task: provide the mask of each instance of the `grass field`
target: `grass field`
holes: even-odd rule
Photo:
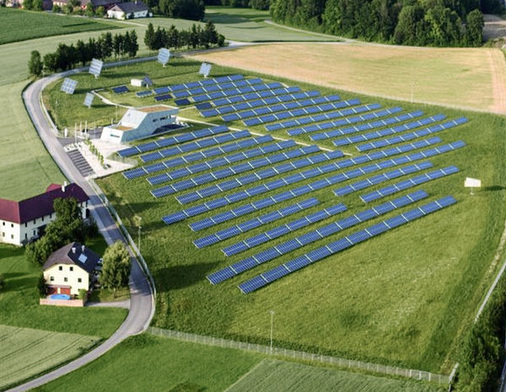
[[[230,349],[225,349],[175,341],[144,334],[129,338],[104,356],[71,374],[37,389],[37,391],[57,391],[78,390],[82,392],[102,390],[113,391],[123,391],[127,389],[133,391],[142,391],[197,392],[201,391],[212,392],[222,392],[262,359],[261,356]]]
[[[75,334],[54,332],[35,329],[19,328],[0,325],[0,340],[2,349],[0,353],[0,390],[8,386],[42,373],[60,364],[70,360],[78,356],[98,342],[99,338]]]
[[[380,45],[318,44],[285,44],[281,45],[263,45],[239,48],[228,51],[196,55],[195,59],[272,75],[344,90],[376,96],[486,111],[506,113],[506,65],[503,57],[498,49],[447,49],[400,47]]]
[[[0,245],[0,272],[6,278],[6,286],[0,293],[0,324],[17,327],[39,329],[56,332],[64,332],[106,338],[110,336],[123,321],[127,313],[125,309],[105,308],[67,308],[38,305],[38,293],[36,289],[36,284],[39,274],[39,269],[29,264],[24,257],[24,249],[6,245]],[[94,249],[97,249],[96,243],[90,242],[87,245]]]
[[[117,27],[116,24],[95,19],[52,14],[44,12],[28,11],[2,7],[0,10],[0,24],[2,28],[0,32],[0,45],[7,43],[23,41],[37,38],[60,35],[72,34],[82,32],[102,30],[110,30]]]
[[[388,379],[365,375],[314,367],[295,363],[265,359],[233,385],[226,389],[226,392],[279,392],[283,391],[298,392],[314,391],[365,392],[403,392],[407,391],[416,392],[425,392],[438,391],[435,387],[409,381]]]
[[[370,360],[439,372],[449,370],[452,364],[451,354],[460,332],[472,317],[494,271],[490,264],[503,227],[505,212],[503,200],[505,177],[503,161],[504,145],[502,135],[505,120],[499,116],[466,113],[450,109],[401,103],[361,96],[364,103],[380,102],[384,107],[401,106],[406,110],[421,109],[428,115],[444,112],[450,119],[465,115],[471,120],[468,124],[439,134],[446,141],[465,140],[467,148],[430,159],[437,168],[454,164],[461,169],[460,174],[427,184],[423,187],[433,198],[453,194],[459,202],[456,206],[378,238],[288,277],[252,295],[243,296],[235,285],[273,266],[265,266],[216,287],[211,286],[205,278],[207,274],[284,240],[279,239],[246,253],[227,259],[219,249],[236,241],[232,239],[198,252],[191,241],[231,225],[226,224],[195,233],[184,222],[166,227],[160,220],[161,216],[180,210],[181,206],[171,197],[155,199],[149,194],[145,179],[127,181],[119,174],[100,180],[100,184],[130,228],[132,235],[136,235],[135,214],[143,217],[143,252],[155,277],[158,290],[156,325],[161,327],[265,343],[269,335],[269,310],[275,310],[275,343],[279,346]],[[195,78],[196,65],[175,63],[171,83]],[[461,186],[465,176],[482,178],[487,187],[474,198]],[[314,194],[323,203],[307,213],[341,202],[328,189]],[[352,212],[362,209],[362,203],[353,195],[342,199]],[[276,265],[316,247],[315,245],[279,259]],[[133,92],[116,98],[123,103],[134,104]],[[327,94],[332,90],[293,82],[288,82]],[[195,117],[195,111],[184,110],[184,117]],[[247,233],[253,235],[266,231],[263,227]],[[278,131],[274,136],[287,137],[286,131]],[[293,218],[286,218],[269,227],[285,223]],[[139,72],[133,67],[128,68],[132,75]],[[341,93],[346,99],[357,94]],[[308,137],[299,137],[299,141],[308,142]],[[260,132],[261,127],[253,127],[251,131]],[[278,210],[283,204],[265,211]],[[204,213],[193,221],[209,216]],[[217,68],[218,73],[225,72],[224,68]]]

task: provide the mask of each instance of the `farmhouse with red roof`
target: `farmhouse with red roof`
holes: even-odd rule
[[[87,218],[87,210],[89,198],[82,188],[76,184],[63,185],[55,184],[51,184],[44,193],[35,196],[21,201],[14,201],[0,198],[0,243],[5,243],[17,245],[24,245],[31,239],[38,236],[47,224],[55,220],[56,216],[53,206],[54,200],[58,198],[75,198],[78,204],[81,209],[83,218]]]

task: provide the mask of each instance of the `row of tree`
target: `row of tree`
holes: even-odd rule
[[[478,46],[482,44],[483,36],[482,34],[484,23],[478,0],[431,0],[425,1],[411,0],[308,0],[301,2],[297,0],[272,0],[270,10],[273,20],[279,23],[301,27],[330,34],[383,42],[407,45],[428,46]],[[481,8],[486,3],[493,0],[483,0]]]
[[[260,10],[268,10],[270,5],[270,0],[205,0],[205,5],[222,6],[232,7],[237,8],[250,8]]]
[[[103,34],[96,39],[90,38],[88,42],[79,40],[74,44],[67,45],[63,43],[59,44],[56,51],[45,55],[42,60],[39,51],[33,51],[28,64],[30,75],[39,76],[44,68],[48,72],[54,72],[62,70],[67,70],[79,65],[83,66],[95,58],[105,60],[113,56],[117,58],[122,56],[135,57],[139,48],[136,30],[128,31],[124,34],[115,34],[114,36],[109,32]]]
[[[190,30],[178,30],[173,24],[168,30],[158,27],[156,31],[151,23],[149,24],[145,34],[144,42],[150,50],[157,50],[161,48],[168,48],[179,49],[185,47],[195,49],[200,48],[221,47],[225,45],[225,37],[217,32],[212,22],[207,22],[204,28],[193,24]]]

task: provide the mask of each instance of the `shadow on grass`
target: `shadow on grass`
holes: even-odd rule
[[[157,279],[164,281],[163,287],[160,287],[160,291],[165,292],[176,289],[183,289],[191,286],[205,279],[206,279],[207,274],[219,263],[215,262],[209,263],[201,263],[190,265],[182,265],[162,268],[156,272]]]
[[[36,278],[27,274],[17,273],[4,273],[5,281],[5,286],[2,292],[17,291],[23,290],[36,287]]]
[[[506,187],[498,185],[493,185],[495,186],[488,186],[483,188],[483,191],[498,191],[505,190],[506,188]]]

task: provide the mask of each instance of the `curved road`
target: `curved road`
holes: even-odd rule
[[[46,117],[41,105],[41,92],[50,83],[62,77],[86,70],[86,68],[54,75],[38,80],[29,86],[23,94],[24,103],[34,125],[40,137],[50,154],[68,179],[80,185],[90,197],[90,210],[107,242],[110,244],[118,240],[125,241],[124,237],[106,208],[86,179],[82,177],[65,152],[57,139],[50,123]],[[130,285],[131,297],[129,315],[114,334],[98,347],[79,358],[51,372],[12,389],[9,391],[25,391],[42,385],[69,373],[96,359],[128,337],[143,332],[149,325],[154,313],[154,298],[152,289],[147,278],[144,274],[137,259],[133,257]]]

